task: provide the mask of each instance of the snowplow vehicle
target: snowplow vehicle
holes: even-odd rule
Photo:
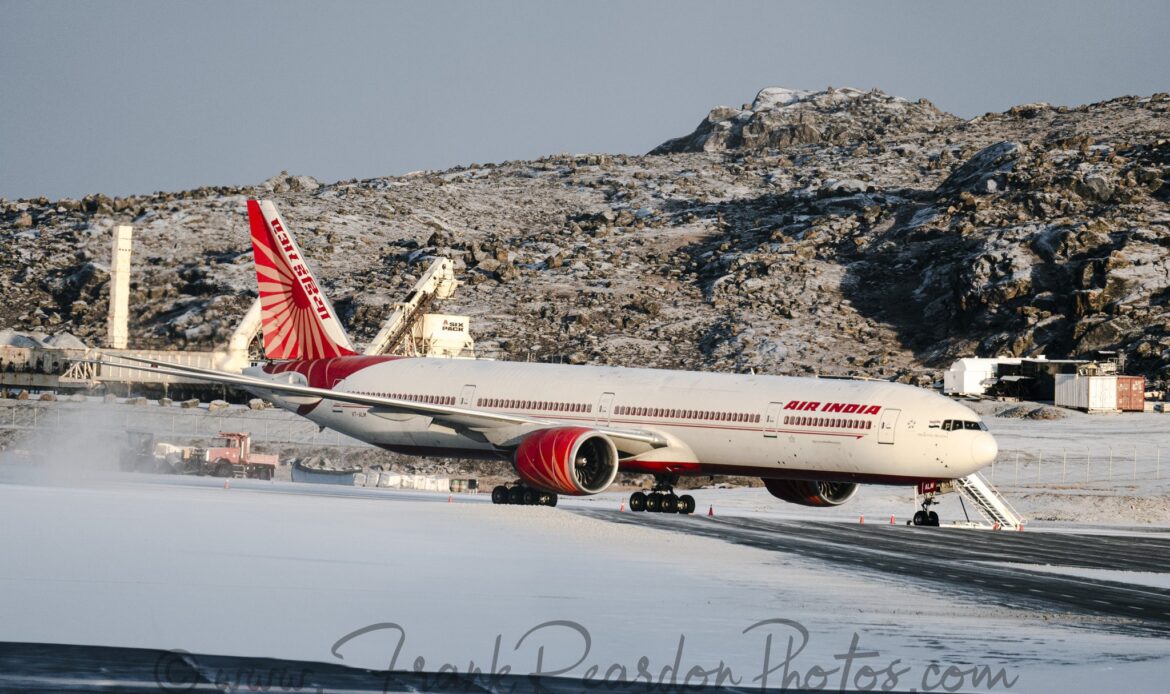
[[[158,441],[153,433],[145,431],[130,431],[121,456],[121,468],[126,471],[171,474],[263,479],[273,479],[279,456],[252,452],[250,433],[221,432],[211,446],[183,446]]]
[[[185,457],[185,474],[209,475],[217,477],[232,477],[262,479],[273,479],[279,456],[252,452],[249,433],[220,432],[213,446],[205,448],[197,447],[193,448],[189,457]]]

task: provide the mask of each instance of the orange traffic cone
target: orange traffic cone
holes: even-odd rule
[[[624,512],[625,508],[624,506],[624,502],[622,502],[619,508],[619,512]]]
[[[896,521],[895,516],[893,513],[890,517],[890,524],[892,525],[896,525]]]
[[[225,489],[229,489],[230,488],[229,481],[228,479],[225,479],[223,488]]]
[[[709,510],[707,516],[709,517],[714,517],[713,506],[709,506]]]
[[[859,518],[859,524],[864,524],[865,520],[864,521],[864,516],[862,513]]]
[[[993,524],[993,530],[1000,530],[1000,523],[996,520]]]
[[[453,495],[449,495],[448,500],[448,504],[453,503]]]

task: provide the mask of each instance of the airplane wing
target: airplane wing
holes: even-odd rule
[[[289,397],[328,400],[372,407],[372,414],[384,413],[392,418],[394,414],[430,416],[437,422],[478,431],[494,443],[501,443],[536,429],[552,427],[565,424],[556,420],[453,406],[439,405],[336,390],[318,388],[291,382],[286,382],[147,359],[119,355],[118,363],[97,361],[93,363],[190,378],[239,387],[258,394],[271,393]],[[653,431],[595,426],[596,430],[609,436],[619,448],[634,453],[668,446],[672,443],[664,436]],[[273,374],[276,378],[293,376],[285,374]]]

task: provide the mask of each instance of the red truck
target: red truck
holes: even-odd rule
[[[186,472],[190,474],[211,475],[218,477],[238,477],[262,479],[273,479],[279,456],[251,452],[250,433],[220,432],[212,447],[195,449],[189,459]]]

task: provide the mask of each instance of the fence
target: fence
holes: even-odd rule
[[[164,436],[201,438],[212,437],[222,431],[250,433],[255,442],[319,445],[326,446],[364,446],[368,445],[332,430],[321,430],[316,424],[283,410],[249,410],[233,407],[211,413],[204,409],[163,408],[152,406],[57,403],[22,403],[0,406],[0,429],[47,431],[64,434],[79,428],[115,433],[128,430],[145,430]]]
[[[999,456],[982,474],[995,485],[1035,483],[1062,484],[1161,480],[1170,476],[1170,469],[1164,470],[1163,465],[1170,467],[1170,447],[1139,443],[1094,448],[1060,449],[1044,451],[1002,450]]]

